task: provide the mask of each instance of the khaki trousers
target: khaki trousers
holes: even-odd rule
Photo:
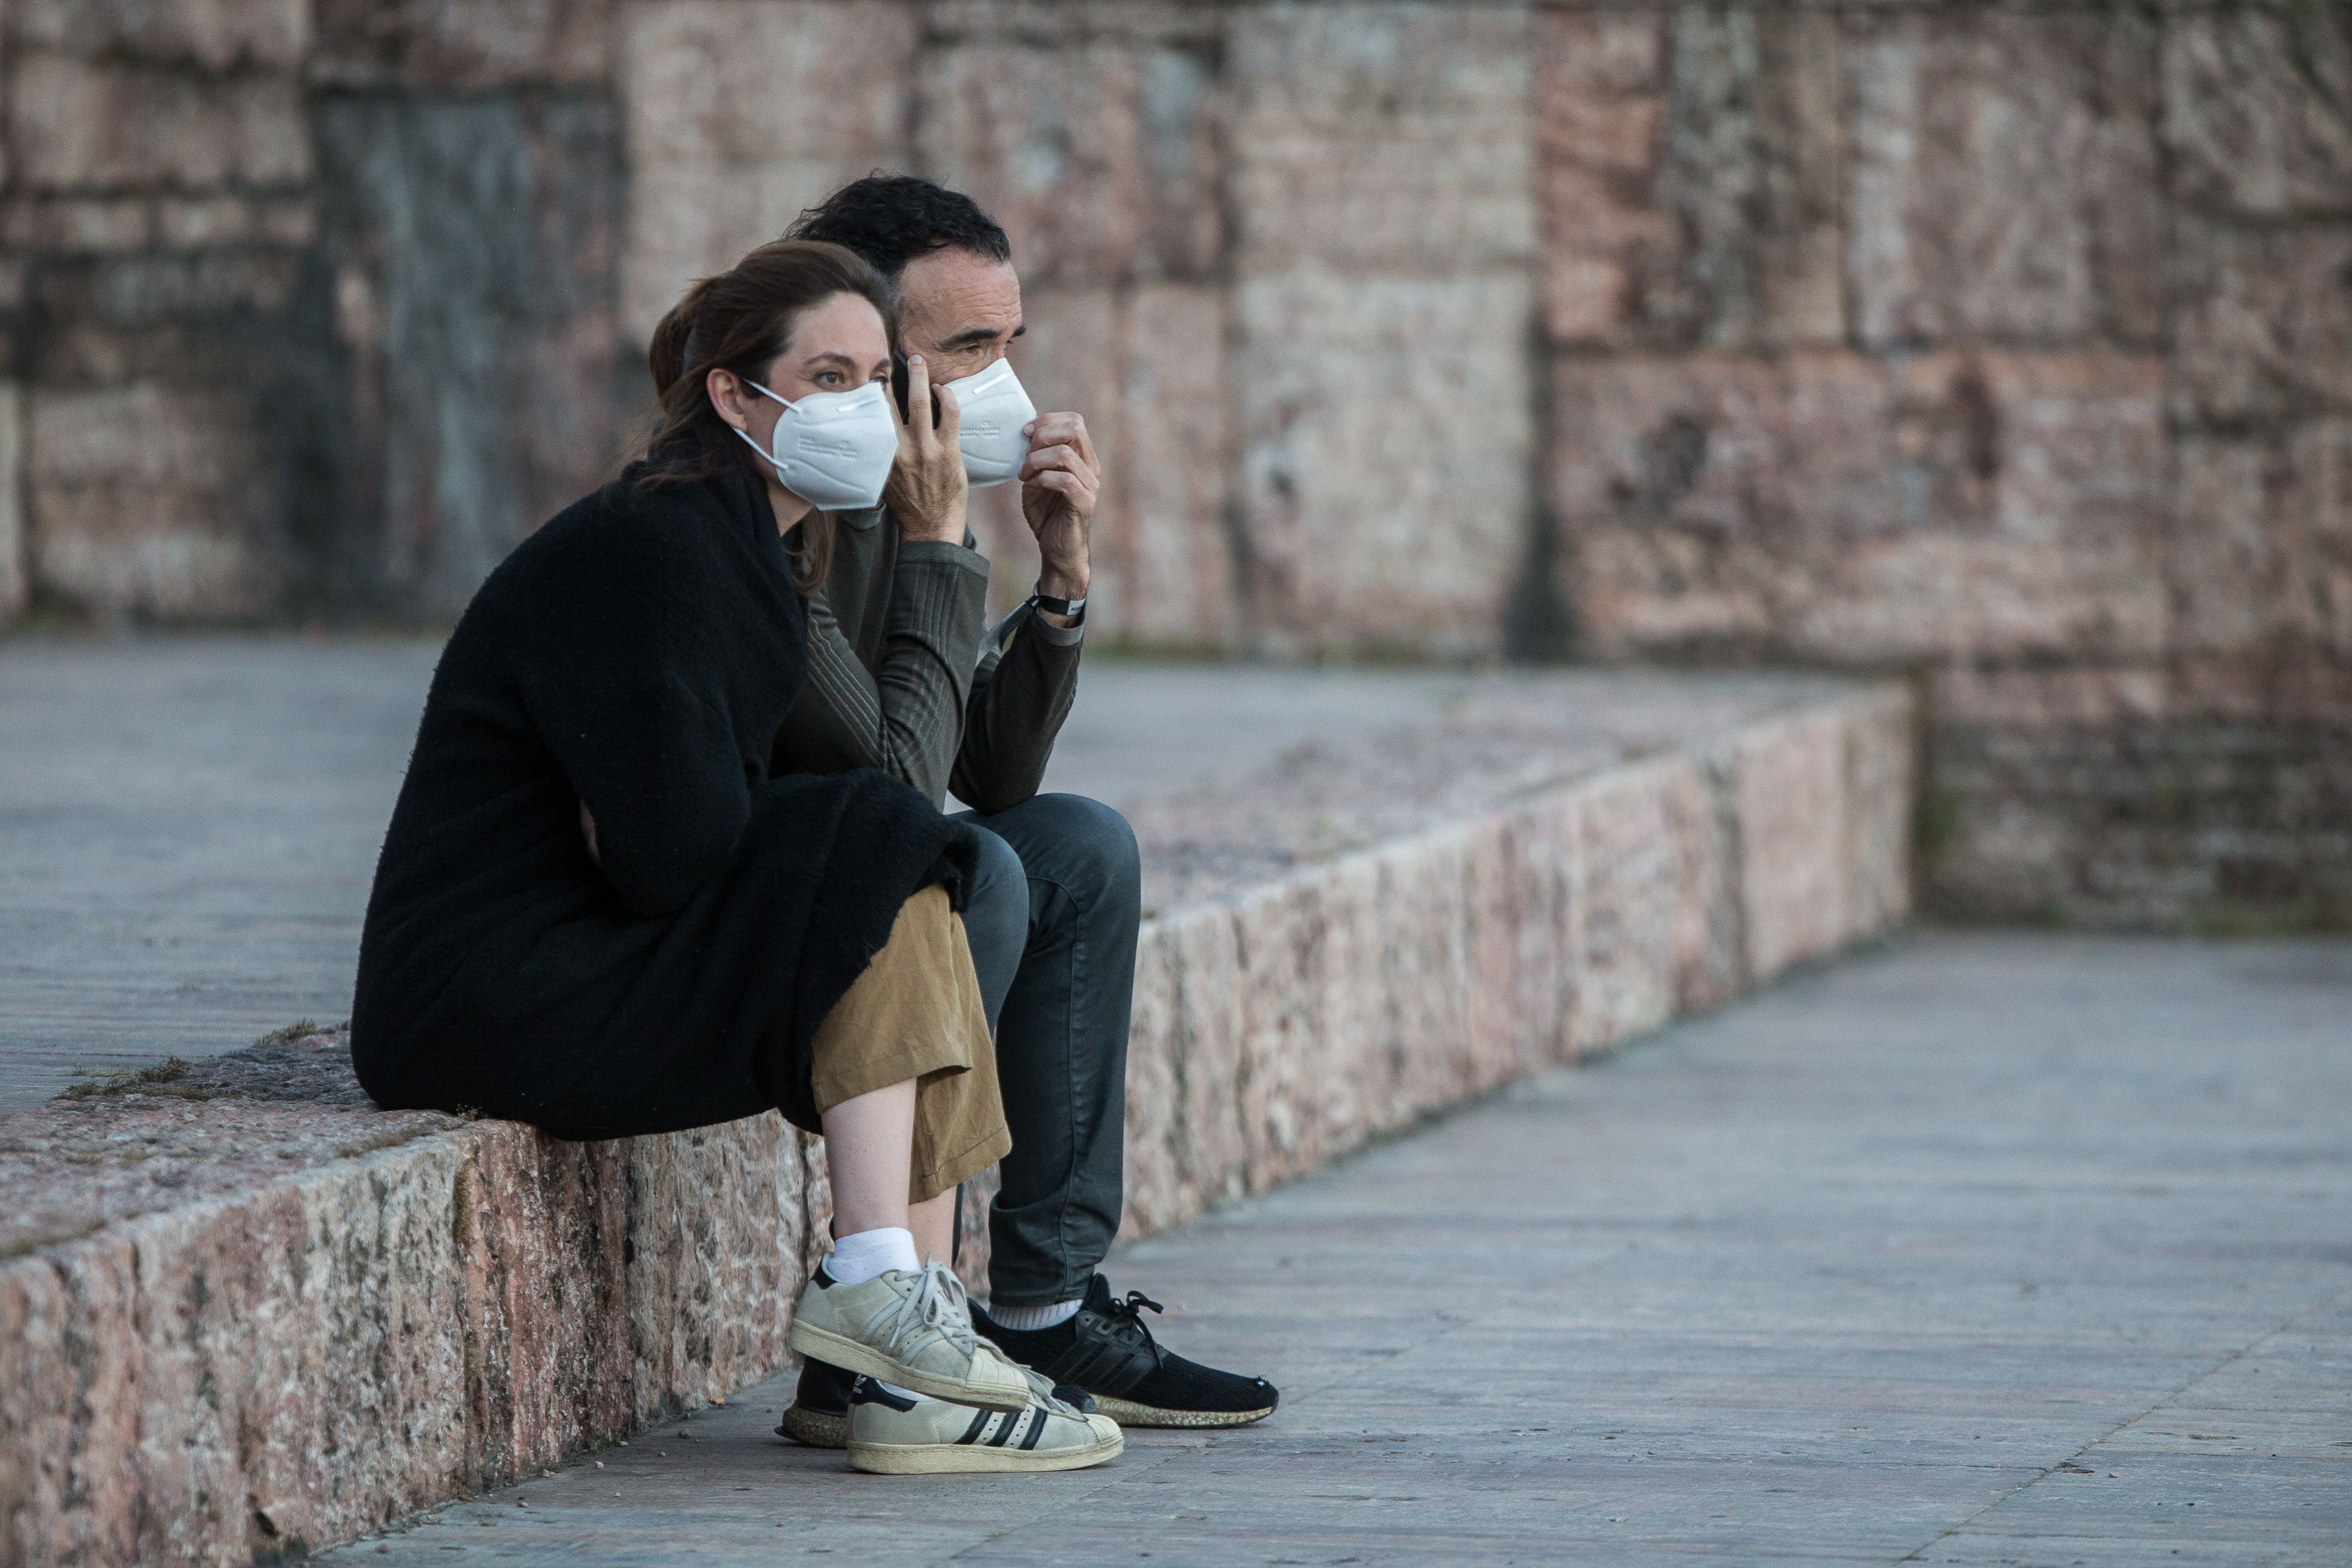
[[[998,1085],[994,1051],[965,932],[944,889],[934,884],[919,891],[901,907],[887,943],[820,1026],[813,1042],[812,1086],[820,1112],[850,1099],[911,1079],[917,1080],[917,1108],[909,1180],[909,1203],[919,1203],[954,1187],[1003,1157],[1012,1146]]]

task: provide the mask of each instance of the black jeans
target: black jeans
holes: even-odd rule
[[[1082,796],[1044,794],[993,816],[964,813],[959,818],[982,830],[983,848],[963,916],[976,971],[996,1041],[999,1078],[1013,1148],[1001,1163],[1002,1185],[990,1215],[992,1298],[1002,1305],[1038,1305],[1080,1298],[1116,1235],[1122,1206],[1126,1058],[1141,906],[1139,856],[1132,830],[1118,811]]]

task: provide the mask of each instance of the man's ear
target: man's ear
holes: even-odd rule
[[[706,391],[712,405],[722,420],[737,431],[747,431],[750,423],[742,384],[733,372],[721,368],[713,368],[706,374]]]

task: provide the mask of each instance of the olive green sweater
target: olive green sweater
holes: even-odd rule
[[[835,543],[824,586],[808,604],[808,682],[778,736],[772,766],[778,771],[827,773],[870,767],[900,778],[940,804],[948,792],[982,813],[998,812],[1034,795],[1076,690],[1083,627],[1055,627],[1024,606],[992,631],[986,626],[987,561],[971,544],[903,541],[897,527],[879,510],[836,513]]]

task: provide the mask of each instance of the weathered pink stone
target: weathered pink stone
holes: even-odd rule
[[[1239,634],[1237,563],[1227,527],[1234,442],[1224,340],[1225,302],[1215,289],[1186,283],[1140,286],[1123,301],[1118,373],[1119,452],[1108,456],[1106,527],[1095,535],[1096,584],[1107,626],[1117,626],[1123,640],[1163,648],[1231,647]],[[1181,354],[1164,351],[1174,342],[1187,345]]]
[[[2163,32],[2163,135],[2174,156],[2178,193],[2201,206],[2256,216],[2352,216],[2352,14],[2336,5],[2182,7],[2168,16]]]
[[[116,610],[179,616],[257,611],[271,602],[284,564],[250,499],[263,449],[249,402],[239,395],[141,383],[100,390],[37,390],[26,409],[26,544],[33,579],[72,600]]]
[[[612,71],[614,22],[621,8],[607,0],[320,0],[313,27],[315,42],[308,71],[310,80],[340,88],[429,92],[479,91],[519,86],[558,85],[578,89],[602,88]]]
[[[1854,662],[1957,654],[2149,656],[2163,646],[2167,608],[2158,544],[2165,501],[2161,363],[2151,356],[1947,353],[1892,362],[1844,353],[1560,361],[1555,373],[1552,493],[1577,562],[1562,581],[1596,647],[1607,650],[1737,651]]]
[[[1529,258],[1535,239],[1531,185],[1530,18],[1520,7],[1439,6],[1378,0],[1360,5],[1252,6],[1232,13],[1225,43],[1232,119],[1228,171],[1241,271],[1247,277],[1299,268],[1339,274],[1470,275]]]
[[[1596,779],[1580,792],[1574,818],[1577,838],[1573,860],[1575,1012],[1571,1040],[1579,1053],[1599,1049],[1654,1028],[1681,1011],[1688,973],[1708,943],[1712,896],[1721,891],[1721,872],[1686,859],[1693,846],[1678,821],[1711,808],[1705,774],[1691,759],[1657,760]]]
[[[1843,943],[1852,929],[1844,813],[1848,809],[1843,713],[1816,711],[1795,714],[1749,727],[1728,742],[1723,753],[1739,831],[1735,874],[1740,889],[1746,970],[1756,977],[1769,976],[1798,962],[1822,956]]]
[[[1547,326],[1555,343],[1573,348],[1685,347],[1762,348],[1843,342],[1846,326],[1840,217],[1846,159],[1843,122],[1844,32],[1836,16],[1807,9],[1564,9],[1542,15],[1538,83],[1545,250],[1541,259]]]
[[[730,0],[680,0],[672,4],[625,6],[619,26],[618,62],[627,164],[650,175],[629,181],[621,269],[621,321],[640,342],[693,279],[729,268],[754,246],[780,237],[794,217],[843,184],[881,167],[904,167],[910,152],[903,86],[913,72],[917,40],[913,9],[892,0],[779,0],[747,6]],[[779,104],[818,104],[824,112],[778,112]]]
[[[299,68],[313,37],[309,6],[304,0],[243,0],[227,5],[185,0],[135,0],[131,4],[88,5],[79,0],[12,0],[7,26],[14,45],[59,49],[89,58],[111,58],[215,72]]]
[[[933,16],[912,89],[919,158],[930,175],[973,195],[1008,231],[1024,279],[1034,284],[1087,285],[1209,277],[1216,268],[1223,235],[1217,142],[1223,120],[1223,89],[1213,65],[1214,19],[1183,7],[1140,5],[1033,9],[964,6]]]
[[[2352,410],[2352,220],[2282,227],[2242,226],[2185,215],[2176,220],[2175,287],[2178,304],[2171,406],[2179,418],[2235,425]]]
[[[312,173],[299,77],[289,69],[200,75],[118,56],[35,48],[13,49],[8,63],[9,102],[5,106],[11,176],[21,189],[64,191],[146,185],[187,190],[227,185],[265,186],[301,182]]]
[[[2352,900],[2342,868],[2352,847],[2340,806],[2347,737],[2352,737],[2352,679],[2340,665],[2264,647],[2234,655],[2182,654],[2158,667],[1937,671],[1928,690],[1937,722],[1927,737],[1934,770],[1923,855],[1928,893],[1940,906],[1980,917],[2065,919],[2176,930],[2183,922],[2245,919],[2245,906],[2324,921]],[[2151,803],[2142,772],[2150,754],[2165,759],[2184,787]]]
[[[2175,640],[2184,651],[2203,655],[2257,654],[2352,658],[2352,417],[2312,421],[2251,436],[2203,436],[2183,439],[2179,510],[2168,559],[2179,606]]]
[[[1245,631],[1274,650],[1404,647],[1466,653],[1493,651],[1499,640],[1503,607],[1525,557],[1528,471],[1536,437],[1529,421],[1531,299],[1524,278],[1505,272],[1439,279],[1343,278],[1302,268],[1247,279],[1236,289],[1232,365],[1239,528],[1246,538]],[[1337,396],[1350,387],[1381,387],[1378,396]]]
[[[1847,79],[1853,95],[1850,191],[1845,216],[1847,267],[1861,340],[1875,347],[1927,341],[2100,339],[2151,346],[2159,334],[2162,243],[2157,150],[2157,24],[2137,12],[2030,14],[1972,8],[1868,15],[1852,22]]]

